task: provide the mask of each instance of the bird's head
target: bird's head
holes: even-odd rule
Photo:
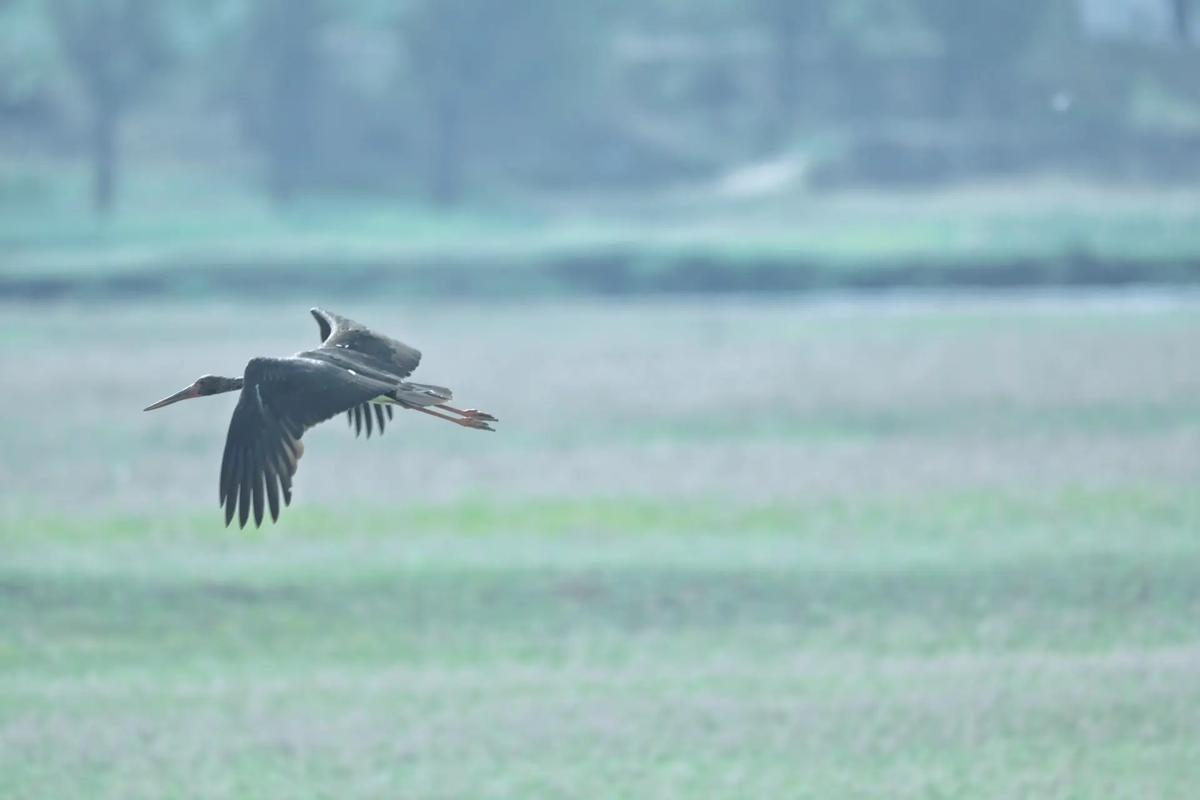
[[[213,375],[204,375],[195,380],[191,385],[176,393],[152,404],[144,409],[144,411],[155,410],[182,400],[222,393],[237,390],[243,387],[243,378],[230,378]]]

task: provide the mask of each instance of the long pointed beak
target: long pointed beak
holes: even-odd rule
[[[145,411],[155,410],[185,399],[195,398],[200,396],[199,391],[195,385],[192,385],[143,409]]]

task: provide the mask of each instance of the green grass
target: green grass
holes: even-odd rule
[[[699,520],[690,507],[602,504],[431,509],[405,512],[388,527],[381,516],[342,514],[332,535],[329,515],[309,515],[286,536],[242,538],[203,529],[197,520],[83,521],[42,526],[40,545],[25,539],[0,574],[2,769],[8,797],[413,796],[578,797],[901,796],[1141,795],[1185,797],[1195,775],[1200,549],[1193,538],[1200,516],[1192,495],[1153,497],[1065,496],[1032,508],[996,497],[953,498],[924,508],[763,509]]]
[[[730,197],[707,186],[637,198],[569,197],[552,201],[529,198],[441,213],[412,200],[326,196],[303,198],[284,211],[272,210],[254,186],[216,172],[198,174],[184,167],[150,166],[130,173],[119,213],[100,223],[87,212],[82,175],[62,165],[0,166],[0,183],[16,187],[0,197],[0,277],[14,292],[53,281],[58,293],[155,292],[182,294],[235,291],[249,283],[277,291],[316,289],[345,293],[347,276],[376,289],[485,295],[822,288],[870,285],[1056,285],[1143,282],[1194,282],[1200,253],[1200,197],[1192,190],[1098,185],[1039,178],[922,191],[809,193],[799,191],[751,199]]]
[[[501,431],[486,436],[403,415],[381,439],[355,440],[338,421],[308,433],[295,502],[276,526],[253,532],[222,528],[214,475],[230,403],[214,399],[147,416],[137,409],[205,371],[231,372],[251,354],[294,351],[314,335],[302,309],[264,304],[8,306],[0,320],[0,355],[19,379],[0,398],[0,796],[18,798],[299,798],[1190,797],[1200,774],[1200,492],[1198,321],[1195,299],[821,303],[720,302],[364,305],[334,309],[416,341],[426,352],[418,377],[451,384],[464,400],[499,413]]]

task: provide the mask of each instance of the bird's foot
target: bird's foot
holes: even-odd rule
[[[466,417],[484,421],[487,422],[496,422],[499,420],[492,415],[477,409],[464,409],[461,413]]]
[[[458,420],[454,420],[460,425],[473,429],[493,431],[495,430],[483,418],[470,417]]]

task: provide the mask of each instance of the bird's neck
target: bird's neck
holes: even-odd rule
[[[243,388],[244,378],[240,377],[227,378],[223,377],[221,386],[213,393],[222,393],[240,390]]]

